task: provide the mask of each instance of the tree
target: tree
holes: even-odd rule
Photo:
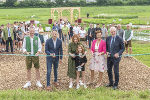
[[[18,0],[6,0],[6,6],[13,7],[17,1]]]
[[[97,4],[100,5],[106,5],[109,0],[97,0]]]
[[[55,0],[56,4],[60,6],[62,6],[64,4],[64,0]]]

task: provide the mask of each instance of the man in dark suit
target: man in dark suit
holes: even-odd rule
[[[114,91],[115,90],[118,88],[119,76],[119,63],[121,59],[122,53],[123,53],[125,48],[124,47],[123,39],[121,38],[117,35],[116,34],[116,29],[115,27],[111,27],[110,29],[111,35],[112,36],[110,36],[106,39],[106,43],[107,57],[107,62],[108,72],[107,70],[109,79],[109,85],[108,83],[107,87],[113,87]],[[113,82],[112,67],[114,66],[115,82]]]
[[[12,54],[13,52],[13,44],[14,36],[13,31],[11,27],[11,24],[9,23],[8,22],[7,27],[8,28],[4,29],[4,41],[6,41],[6,52],[9,52],[9,43],[10,45]]]
[[[63,51],[62,46],[62,41],[58,38],[57,37],[58,35],[57,30],[53,30],[52,34],[52,38],[51,38],[46,41],[45,50],[46,54],[51,56],[47,56],[47,90],[51,90],[50,83],[50,79],[52,67],[52,63],[54,66],[53,65],[54,70],[54,75],[55,79],[54,81],[54,85],[57,86],[59,85],[57,81],[57,73],[59,61],[61,64],[62,60]]]
[[[89,40],[87,40],[89,44],[89,50],[91,47],[91,42],[94,40],[95,36],[95,31],[92,24],[90,24],[90,29],[89,27],[88,32],[87,39]]]

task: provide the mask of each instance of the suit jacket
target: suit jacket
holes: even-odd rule
[[[6,27],[3,32],[4,32],[4,40],[8,40],[8,29]],[[14,40],[14,37],[13,30],[14,29],[10,28],[11,36],[12,40]]]
[[[63,51],[62,46],[62,42],[58,37],[56,43],[56,48],[54,48],[54,46],[53,39],[51,38],[47,40],[45,46],[45,53],[48,55],[50,55],[50,53],[55,53],[55,55],[62,55],[60,56],[56,56],[56,59],[59,60],[59,58],[62,59]],[[52,60],[53,58],[51,56],[47,56],[47,60],[48,59]]]
[[[98,51],[99,53],[102,52],[106,53],[106,42],[104,40],[100,40],[102,41],[100,42]],[[91,50],[93,52],[95,52],[95,45],[97,41],[98,40],[93,40]]]
[[[95,37],[95,29],[93,28],[91,29],[90,27],[88,30],[88,41],[89,39],[89,38],[94,39]],[[92,37],[90,37],[90,33],[91,33]]]
[[[119,53],[119,58],[115,59],[119,61],[120,61],[122,53],[123,53],[125,49],[123,41],[122,37],[121,39],[117,34],[115,40],[115,41],[112,51],[112,55],[116,55],[114,54]],[[108,36],[110,37],[107,37],[106,42],[106,51],[110,53],[110,48],[112,36]]]

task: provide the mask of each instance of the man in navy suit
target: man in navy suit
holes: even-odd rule
[[[115,90],[118,88],[119,76],[119,63],[121,59],[122,53],[123,53],[125,48],[124,47],[123,39],[121,38],[117,35],[116,34],[116,29],[115,27],[111,27],[110,29],[111,35],[112,36],[110,36],[106,39],[106,43],[107,57],[107,63],[108,71],[107,69],[109,80],[109,85],[108,83],[107,87],[113,87],[114,91]],[[113,79],[112,68],[114,66],[115,82],[113,82]]]
[[[52,38],[51,38],[46,41],[45,50],[46,54],[50,56],[47,56],[47,90],[51,90],[50,81],[51,72],[52,68],[52,64],[53,64],[54,72],[54,79],[55,77],[54,81],[54,85],[57,86],[59,85],[57,81],[57,77],[58,73],[57,74],[58,66],[59,62],[62,63],[62,54],[63,56],[62,41],[58,38],[57,37],[58,35],[57,30],[53,30],[52,34]]]

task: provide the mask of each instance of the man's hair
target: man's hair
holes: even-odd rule
[[[30,31],[32,30],[35,31],[35,29],[34,28],[30,28],[29,32]]]
[[[53,29],[52,32],[57,32],[57,33],[59,32],[55,29]]]
[[[119,26],[121,26],[121,24],[116,25]]]
[[[111,27],[110,30],[110,31],[115,30],[116,32],[116,28],[115,27]]]
[[[129,25],[128,23],[127,26],[131,27],[130,23]]]

